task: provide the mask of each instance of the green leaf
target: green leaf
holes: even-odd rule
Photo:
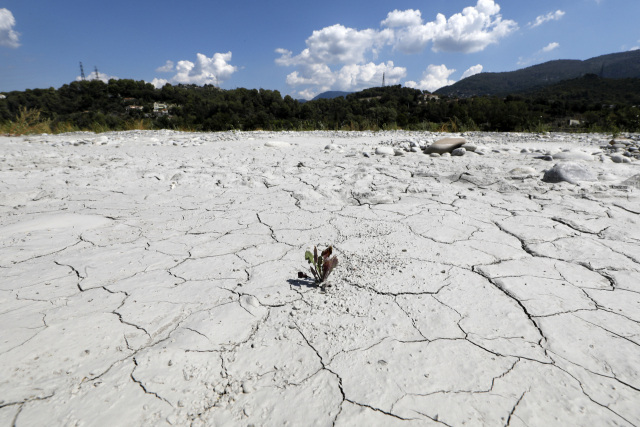
[[[314,258],[312,253],[310,251],[306,251],[305,256],[305,258],[310,264],[314,262]]]

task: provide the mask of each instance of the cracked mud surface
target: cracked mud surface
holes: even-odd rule
[[[0,426],[495,426],[640,426],[640,189],[617,184],[640,172],[640,164],[583,163],[607,180],[580,185],[543,183],[539,178],[552,164],[518,152],[521,147],[597,149],[598,141],[565,135],[539,141],[535,135],[470,135],[468,140],[491,146],[509,145],[481,155],[437,159],[416,152],[394,157],[374,156],[375,147],[410,138],[436,140],[438,135],[399,133],[254,133],[184,134],[168,132],[130,132],[99,137],[79,134],[28,138],[0,138]],[[303,252],[312,245],[333,245],[340,262],[325,292],[295,274],[306,266]],[[529,167],[538,173],[523,176],[511,171]],[[333,149],[322,150],[335,138]]]

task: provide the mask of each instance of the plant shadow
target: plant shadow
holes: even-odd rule
[[[299,288],[305,287],[308,288],[316,288],[320,287],[315,283],[315,281],[311,279],[288,279],[287,281],[291,286],[295,286]]]

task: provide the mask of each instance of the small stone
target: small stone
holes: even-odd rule
[[[614,154],[610,156],[611,160],[615,163],[624,163],[626,158],[627,160],[629,159],[619,154]]]
[[[454,156],[464,156],[466,152],[466,149],[461,147],[462,148],[457,148],[452,151],[451,155]]]
[[[394,155],[397,156],[402,156],[404,155],[404,151],[401,149],[397,149],[397,148],[392,151],[394,151]]]
[[[442,157],[451,157],[451,154],[447,152],[443,153],[439,156]]]
[[[432,157],[440,157],[440,154],[436,153],[430,153],[429,156]]]

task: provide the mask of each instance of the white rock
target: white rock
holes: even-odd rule
[[[570,151],[565,151],[555,154],[552,156],[554,160],[578,160],[593,161],[593,157],[592,155],[579,150],[568,150]]]
[[[375,154],[380,155],[395,155],[395,152],[393,148],[392,147],[382,146],[384,147],[380,147],[376,148],[375,153]]]
[[[266,148],[267,147],[276,148],[282,148],[290,146],[290,144],[286,142],[280,141],[269,141],[265,143]]]

